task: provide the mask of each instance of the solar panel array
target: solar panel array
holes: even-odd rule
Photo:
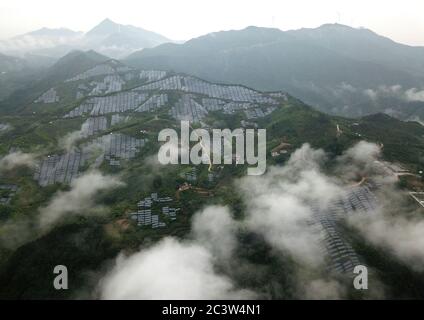
[[[150,70],[144,70],[140,72],[141,79],[147,79],[148,83],[128,91],[104,97],[94,97],[89,99],[64,116],[73,117],[80,116],[89,112],[93,115],[99,115],[129,111],[143,112],[154,111],[169,104],[168,93],[160,93],[149,96],[149,91],[166,91],[173,90],[186,92],[171,108],[169,113],[177,120],[188,120],[199,123],[210,111],[222,111],[226,114],[233,114],[239,111],[246,111],[246,115],[250,119],[262,117],[275,110],[276,100],[268,95],[242,86],[213,84],[190,76],[177,75],[164,78],[168,74],[164,71]],[[118,74],[105,76],[104,81],[100,83],[92,81],[89,86],[96,85],[89,95],[100,95],[122,90],[122,86],[125,82]],[[79,87],[77,95],[79,99],[85,95],[88,87],[84,84],[85,88]],[[199,94],[206,96],[200,101],[194,100],[193,94]],[[258,103],[269,105],[265,109],[258,106]]]
[[[94,146],[100,148],[102,152],[101,156],[96,160],[98,167],[104,159],[108,160],[110,165],[120,165],[119,160],[129,160],[135,157],[136,155],[146,143],[147,139],[138,139],[122,134],[111,134],[98,137],[89,142],[82,145],[80,149],[75,148],[71,151],[61,155],[49,155],[36,166],[34,177],[38,182],[40,186],[45,186],[57,183],[63,183],[67,184],[79,176],[79,172],[81,168],[93,154]]]
[[[186,180],[190,182],[194,182],[197,181],[197,171],[195,167],[192,167],[190,171],[186,172],[185,175],[184,174]]]
[[[168,217],[172,220],[175,220],[178,212],[181,208],[176,208],[164,205],[163,204],[174,201],[171,197],[158,197],[158,193],[152,193],[150,197],[146,197],[137,203],[138,208],[137,212],[130,213],[130,217],[137,222],[137,226],[150,226],[153,228],[158,228],[165,227],[166,223],[160,220],[159,214],[153,212],[152,206],[155,202],[159,206],[158,210],[163,214]]]
[[[37,165],[34,176],[34,179],[37,180],[40,186],[45,186],[50,185],[56,183],[70,183],[74,179],[78,177],[79,173],[79,169],[84,163],[88,155],[78,150],[73,151],[69,152],[62,155],[50,155],[45,159],[41,161],[41,164]]]
[[[203,98],[202,101],[202,105],[209,111],[218,111],[223,109],[223,107],[226,103],[225,101],[217,99],[211,98]]]
[[[38,98],[33,102],[36,103],[46,103],[44,104],[54,103],[59,101],[59,97],[57,94],[56,89],[52,88],[51,88],[45,92]]]
[[[64,116],[65,118],[70,117],[74,117],[81,116],[90,112],[90,114],[95,116],[100,115],[111,113],[118,113],[136,109],[139,105],[147,99],[148,95],[147,93],[128,92],[121,92],[116,94],[108,96],[102,97],[94,97],[89,99],[74,109]]]
[[[94,81],[90,84],[94,87],[89,94],[91,96],[99,95],[108,94],[115,92],[121,91],[125,82],[119,75],[107,75],[101,82],[99,81]]]
[[[0,190],[6,190],[9,192],[5,195],[4,193],[0,198],[0,204],[3,205],[8,205],[19,189],[20,188],[16,185],[10,184],[3,184],[1,185],[0,186]]]
[[[249,108],[256,106],[250,103],[231,102],[227,103],[223,106],[223,112],[226,114],[232,114],[238,111],[242,110],[246,110]]]
[[[93,107],[94,104],[92,103],[86,102],[84,103],[72,110],[63,117],[66,118],[71,118],[81,116],[89,113]]]
[[[113,126],[123,122],[126,122],[131,119],[130,118],[129,116],[122,116],[118,114],[113,114],[111,117],[111,126]]]
[[[142,70],[140,73],[139,78],[147,81],[150,82],[159,80],[163,78],[167,75],[167,72],[165,71],[151,70]]]
[[[184,94],[179,101],[178,101],[171,107],[170,113],[175,119],[180,120],[188,120],[191,122],[200,122],[201,119],[207,116],[208,112],[202,105],[195,101],[191,95]]]
[[[117,134],[112,134],[99,137],[93,140],[91,143],[100,146],[104,153],[104,159],[108,160],[110,165],[119,166],[120,164],[119,160],[129,160],[135,157],[148,140],[144,139],[138,139],[125,135],[119,133]]]
[[[85,137],[91,136],[96,134],[107,129],[108,125],[108,122],[106,117],[102,116],[98,117],[90,117],[83,123],[81,131],[82,131],[82,136]]]
[[[205,95],[214,98],[224,99],[236,101],[241,101],[263,103],[274,104],[278,103],[274,99],[254,90],[241,86],[234,86],[214,84],[192,77],[177,75],[168,78],[141,86],[133,90],[176,90]]]
[[[248,109],[244,111],[246,115],[247,119],[256,119],[264,117],[272,113],[276,108],[277,107],[269,107],[264,109],[260,108],[256,108]]]
[[[139,107],[134,111],[138,112],[153,111],[162,107],[168,102],[168,95],[166,94],[157,94],[159,95],[154,95],[151,97]]]
[[[70,82],[88,79],[89,78],[100,76],[113,74],[117,71],[111,66],[107,64],[99,64],[92,68],[69,79],[65,80],[65,82]]]
[[[344,239],[343,235],[339,228],[338,224],[339,220],[355,214],[370,214],[376,209],[378,200],[373,192],[368,185],[363,185],[351,189],[346,196],[340,198],[332,202],[326,209],[320,209],[319,206],[313,206],[312,209],[314,213],[314,225],[320,227],[322,234],[323,246],[330,259],[330,268],[338,272],[345,273],[351,273],[354,267],[360,263],[360,258],[346,239]]]

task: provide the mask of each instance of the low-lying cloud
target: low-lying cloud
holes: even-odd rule
[[[371,88],[363,90],[364,95],[372,100],[376,100],[382,97],[389,97],[396,98],[401,100],[413,102],[418,101],[424,102],[424,90],[417,88],[411,88],[407,89],[402,87],[401,85],[385,86],[384,85],[376,88]]]
[[[69,45],[72,43],[76,44],[78,40],[80,40],[81,36],[80,34],[69,36],[59,36],[37,35],[33,35],[27,34],[19,36],[6,40],[0,41],[0,51],[5,52],[9,52],[17,54],[21,54],[32,51],[37,50],[50,48],[62,45]]]
[[[395,256],[415,270],[419,272],[424,271],[424,218],[417,216],[405,217],[380,211],[372,216],[365,216],[352,218],[350,222],[366,239],[375,245],[386,250]]]
[[[406,91],[405,94],[408,101],[419,101],[424,102],[424,90],[420,90],[415,88],[413,88]]]
[[[14,151],[16,152],[11,152],[0,159],[0,171],[6,171],[14,169],[14,168],[22,166],[33,167],[35,166],[35,155],[31,153],[24,153],[20,151]]]
[[[256,296],[252,291],[245,289],[239,289],[228,276],[218,272],[214,269],[220,263],[220,259],[228,259],[235,243],[234,234],[236,226],[226,207],[213,206],[206,209],[196,214],[193,223],[193,239],[183,241],[168,237],[151,247],[140,251],[130,256],[119,255],[113,268],[102,280],[100,284],[100,296],[104,299],[250,299]]]
[[[310,145],[306,144],[293,153],[287,164],[282,167],[273,167],[264,175],[256,177],[247,176],[236,183],[236,188],[241,194],[246,205],[245,218],[241,221],[235,221],[227,207],[210,206],[195,214],[192,221],[192,237],[188,240],[179,240],[169,237],[155,245],[128,256],[121,254],[117,259],[115,265],[100,283],[100,297],[107,299],[217,299],[261,297],[263,293],[255,292],[250,288],[240,288],[232,278],[235,272],[247,272],[233,267],[237,265],[238,231],[242,229],[258,234],[273,248],[283,256],[290,256],[301,267],[308,269],[323,268],[324,258],[320,245],[320,234],[310,224],[313,219],[312,206],[325,208],[334,199],[344,193],[337,180],[328,176],[322,172],[321,167],[328,159],[324,151],[311,149]],[[308,298],[341,298],[345,294],[342,285],[335,279],[311,277],[299,272],[293,275],[299,282],[299,295]],[[366,160],[380,150],[374,145],[363,144],[345,154],[359,162]],[[366,150],[366,155],[355,154]]]
[[[13,128],[10,124],[6,123],[0,123],[0,134],[4,133],[12,129]]]
[[[303,263],[316,266],[323,262],[323,257],[319,249],[319,236],[310,225],[313,213],[311,205],[313,204],[319,207],[325,207],[333,199],[341,194],[341,190],[334,181],[330,179],[320,171],[319,167],[326,159],[325,153],[321,150],[315,150],[306,144],[294,152],[286,165],[282,167],[273,167],[264,175],[260,177],[247,177],[241,180],[239,186],[243,193],[248,207],[246,221],[249,229],[264,236],[271,245],[284,252],[288,252],[296,259]]]
[[[47,206],[40,209],[40,226],[43,228],[47,227],[55,223],[66,215],[75,214],[85,215],[95,212],[103,212],[107,209],[96,204],[94,198],[99,191],[114,189],[123,185],[121,181],[115,177],[104,175],[96,171],[91,171],[72,181],[69,191],[58,191],[53,197]]]
[[[239,226],[231,216],[229,209],[227,207],[213,206],[209,206],[203,210],[200,214],[195,215],[193,218],[192,226],[194,238],[211,252],[212,252],[214,256],[224,261],[230,259],[233,254],[233,252],[237,245],[236,232]]]
[[[316,300],[331,300],[340,299],[346,296],[346,287],[342,285],[339,281],[332,279],[327,280],[323,279],[317,279],[311,281],[306,284],[303,290],[303,295],[305,299]]]
[[[88,129],[89,124],[86,122],[84,123],[83,123],[80,130],[73,131],[67,134],[58,141],[59,146],[67,151],[71,151],[74,148],[78,141],[86,137],[86,133]]]
[[[192,221],[192,231],[189,239],[182,240],[169,237],[152,246],[130,255],[120,254],[113,268],[101,281],[98,288],[100,297],[106,299],[228,299],[267,298],[267,289],[240,285],[240,278],[251,276],[252,268],[256,268],[256,264],[250,262],[242,269],[243,259],[239,254],[241,242],[238,236],[241,230],[258,235],[283,259],[290,258],[296,265],[295,272],[289,276],[296,280],[294,290],[296,298],[317,299],[340,299],[348,297],[352,285],[349,279],[342,280],[326,269],[326,255],[323,251],[321,230],[314,228],[314,210],[319,209],[322,214],[334,200],[346,195],[352,186],[357,184],[360,178],[379,178],[379,173],[374,167],[380,156],[381,148],[375,144],[361,141],[332,161],[332,166],[328,167],[328,157],[324,151],[312,149],[307,143],[294,152],[287,163],[280,167],[270,167],[267,173],[261,176],[247,176],[235,182],[234,191],[240,194],[245,205],[244,219],[235,220],[227,207],[209,206],[194,215]],[[393,184],[394,180],[390,180],[385,188],[382,203],[373,211],[346,217],[346,221],[370,242],[399,258],[414,269],[420,271],[424,270],[424,220],[416,215],[398,216],[386,213],[401,210],[402,197]],[[368,292],[369,296],[384,297],[384,291],[377,278],[373,278],[374,287]],[[391,204],[391,211],[383,209]],[[339,178],[347,172],[348,177]]]
[[[151,248],[144,250],[129,257],[119,256],[114,269],[104,281],[101,295],[103,299],[226,299],[244,299],[254,297],[248,290],[237,290],[229,278],[219,274],[214,271],[212,254],[203,246],[193,243],[184,243],[171,238],[167,238]]]

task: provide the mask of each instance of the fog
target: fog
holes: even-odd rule
[[[97,213],[106,213],[108,209],[95,203],[95,195],[99,192],[105,190],[110,190],[122,186],[123,184],[118,178],[101,174],[100,172],[94,171],[89,171],[71,182],[70,189],[67,191],[59,191],[54,194],[47,206],[40,208],[40,224],[41,228],[47,228],[56,223],[66,215],[87,215]]]
[[[224,259],[229,259],[235,244],[234,235],[235,227],[228,210],[224,207],[214,206],[196,214],[193,225],[194,233],[194,240],[181,241],[171,237],[166,238],[152,247],[129,256],[122,254],[117,258],[114,268],[100,283],[101,297],[105,299],[248,299],[256,296],[252,291],[244,289],[236,289],[231,279],[227,276],[217,273],[213,268]]]
[[[311,1],[304,0],[292,1],[267,0],[261,1],[225,1],[221,0],[207,1],[184,0],[176,2],[169,0],[147,1],[137,1],[123,0],[118,3],[114,1],[63,1],[43,0],[35,2],[28,0],[19,0],[15,1],[3,1],[0,5],[0,40],[44,27],[55,28],[64,27],[79,31],[87,31],[106,17],[123,24],[130,24],[157,32],[173,40],[185,40],[215,31],[244,28],[250,25],[279,28],[283,30],[296,29],[304,27],[315,27],[327,23],[340,23],[356,27],[364,26],[399,42],[414,45],[424,45],[424,23],[422,16],[424,5],[421,0],[406,0],[401,2],[393,0],[385,1],[368,1],[362,0],[351,2],[333,0]]]
[[[31,153],[26,153],[19,151],[13,151],[15,152],[10,152],[4,156],[0,158],[0,172],[3,171],[8,171],[20,166],[34,167],[35,165],[35,155]]]
[[[295,281],[295,297],[307,299],[345,299],[352,285],[348,277],[343,279],[335,273],[326,271],[326,256],[323,252],[322,239],[319,228],[312,227],[314,207],[325,211],[333,200],[344,196],[358,176],[365,174],[369,177],[379,178],[378,173],[373,171],[373,164],[380,156],[380,147],[374,144],[362,141],[351,148],[335,160],[330,171],[323,169],[329,160],[324,151],[315,149],[306,144],[294,152],[285,166],[270,168],[264,176],[247,176],[235,182],[235,192],[239,192],[246,206],[243,219],[235,220],[229,207],[209,206],[194,214],[192,221],[192,233],[186,240],[168,237],[159,242],[132,253],[121,253],[117,258],[114,265],[99,283],[99,295],[106,299],[200,299],[268,297],[263,288],[249,287],[235,279],[252,276],[262,267],[248,263],[240,258],[240,231],[258,235],[284,260],[289,259],[297,265],[291,276]],[[420,234],[424,234],[424,220],[412,212],[402,217],[392,218],[384,208],[388,205],[395,211],[404,208],[393,179],[381,179],[384,193],[375,212],[359,213],[344,220],[370,243],[402,260],[412,268],[419,270],[423,267],[424,253]],[[378,277],[373,277],[373,287],[367,293],[368,297],[380,298],[385,295]],[[337,173],[348,169],[353,175],[340,180]]]

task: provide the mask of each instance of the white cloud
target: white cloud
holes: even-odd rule
[[[335,197],[341,194],[341,189],[330,179],[320,172],[320,164],[326,160],[325,153],[321,150],[314,150],[306,144],[299,149],[295,151],[286,165],[279,168],[275,167],[270,169],[265,175],[258,177],[246,177],[240,181],[240,186],[243,191],[248,208],[247,217],[247,224],[250,230],[261,234],[271,245],[284,252],[288,252],[299,261],[315,267],[324,261],[319,246],[319,236],[309,224],[313,218],[312,203],[319,206],[325,206]]]
[[[237,244],[235,234],[238,227],[235,221],[232,219],[228,208],[219,206],[209,206],[203,210],[201,214],[196,214],[193,219],[192,226],[193,224],[193,233],[196,240],[211,251],[215,257],[225,260],[230,259]]]
[[[370,99],[375,100],[377,99],[378,95],[378,94],[375,90],[371,89],[366,89],[365,91],[364,89],[364,94],[370,98]]]
[[[384,85],[378,87],[373,89],[371,88],[367,89],[363,91],[363,94],[367,96],[372,100],[376,100],[378,98],[382,96],[394,96],[399,98],[403,98],[404,94],[404,89],[403,91],[402,86],[397,84],[397,85],[388,86]]]
[[[405,92],[406,98],[409,101],[419,101],[424,102],[424,90],[421,90],[421,91],[415,88],[411,88]]]
[[[337,158],[337,163],[336,174],[340,175],[345,180],[354,180],[363,177],[367,176],[373,172],[374,162],[380,157],[381,151],[380,147],[378,145],[364,141],[360,141],[352,147],[345,151],[341,156]]]
[[[111,176],[105,176],[100,173],[95,171],[91,171],[72,181],[70,191],[58,191],[53,197],[47,206],[40,209],[40,226],[43,228],[47,227],[56,222],[65,215],[70,214],[90,214],[93,210],[104,211],[107,209],[96,205],[94,198],[99,191],[112,189],[123,185],[123,183],[116,178]]]
[[[8,154],[1,158],[0,159],[0,171],[9,170],[11,170],[15,168],[20,166],[24,166],[33,167],[35,164],[35,155],[30,153],[24,153],[20,151],[15,151],[17,152],[12,152]]]
[[[237,230],[237,225],[231,217],[228,208],[217,206],[211,206],[195,214],[193,221],[193,239],[184,241],[168,237],[151,247],[140,251],[129,256],[119,255],[113,268],[100,282],[100,294],[103,299],[248,299],[256,296],[251,290],[238,289],[228,275],[217,272],[215,268],[226,264],[232,257],[232,253],[236,245],[235,234]]]
[[[346,293],[346,288],[339,282],[333,279],[327,280],[321,279],[317,279],[311,281],[307,283],[304,289],[304,295],[305,299],[322,300],[332,300],[339,299],[343,298]]]
[[[10,124],[6,123],[0,123],[0,134],[8,131],[12,129],[12,126]]]
[[[151,248],[143,250],[131,256],[127,257],[120,255],[113,270],[101,283],[102,292],[100,296],[104,299],[184,299],[245,299],[255,297],[251,291],[236,289],[229,278],[216,272],[213,266],[214,259],[211,253],[205,247],[195,243],[184,243],[172,238],[167,238]]]
[[[264,289],[258,287],[255,293],[248,289],[241,289],[234,277],[238,278],[251,275],[248,271],[256,267],[254,263],[244,268],[236,266],[242,261],[238,255],[238,231],[243,230],[258,234],[283,258],[289,256],[295,261],[296,273],[291,275],[296,281],[296,297],[311,299],[344,299],[349,291],[347,283],[324,273],[325,264],[319,231],[311,226],[315,207],[326,208],[332,200],[344,195],[350,185],[333,176],[345,170],[351,171],[352,176],[366,174],[370,176],[378,175],[371,167],[381,154],[378,145],[362,141],[352,147],[337,159],[329,173],[324,173],[322,167],[328,160],[324,151],[312,149],[307,143],[294,152],[288,162],[283,167],[271,167],[265,175],[244,177],[235,183],[236,192],[240,192],[246,206],[245,219],[236,222],[226,207],[210,206],[193,216],[191,238],[185,241],[169,237],[150,247],[128,256],[121,254],[112,269],[102,280],[99,287],[101,297],[107,299],[221,299],[263,297]],[[380,219],[377,211],[376,214],[360,215],[350,221],[372,243],[385,248],[418,270],[424,267],[424,219],[388,218]],[[382,297],[383,291],[378,280],[374,278],[373,282],[377,287],[370,290],[370,296]],[[388,195],[382,197],[397,203],[393,191],[388,189]]]
[[[390,97],[400,99],[406,101],[419,101],[424,102],[424,90],[416,88],[405,89],[400,85],[394,85],[392,86],[380,86],[376,88],[364,89],[363,94],[372,100],[376,100],[382,97]]]
[[[80,130],[73,131],[67,134],[63,137],[59,139],[58,143],[60,147],[68,151],[70,151],[81,138],[82,140],[85,136],[86,138],[86,133],[88,130],[88,126],[89,126],[88,122],[84,122],[82,125]]]
[[[372,216],[352,218],[350,222],[372,243],[387,250],[414,269],[421,272],[424,271],[424,221],[421,217],[415,216],[408,217],[391,215],[383,212],[379,212]],[[395,202],[390,204],[399,207]],[[399,211],[395,210],[397,215]]]

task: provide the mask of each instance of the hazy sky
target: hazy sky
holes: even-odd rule
[[[399,42],[417,45],[424,45],[424,0],[298,0],[294,1],[274,0],[121,0],[0,0],[0,38],[2,39],[44,27],[66,27],[74,30],[87,31],[106,17],[123,24],[130,24],[160,33],[174,40],[184,40],[210,32],[233,29],[240,29],[250,25],[279,28],[283,30],[305,27],[316,27],[322,24],[338,22],[356,27],[364,26]]]

